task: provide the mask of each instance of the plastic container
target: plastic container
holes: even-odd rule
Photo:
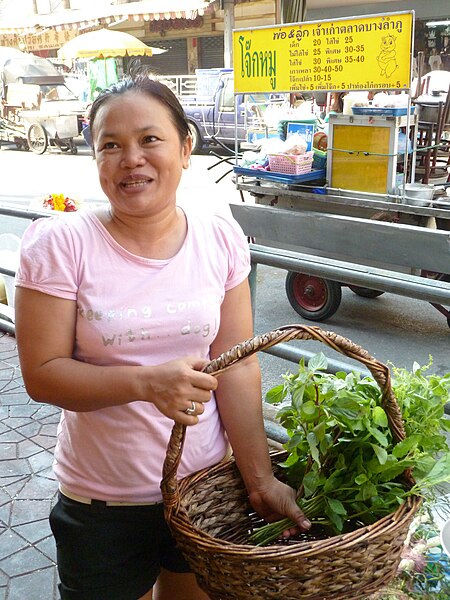
[[[343,99],[343,111],[342,109],[343,114],[348,116],[354,114],[352,111],[353,109],[353,105],[357,100],[349,95],[345,95]]]
[[[282,173],[263,170],[240,167],[235,166],[233,169],[236,174],[253,178],[260,180],[272,181],[289,185],[295,185],[315,181],[324,180],[326,176],[326,169],[318,170],[312,169],[312,170],[302,174],[296,175]],[[319,193],[326,193],[324,190]]]
[[[445,553],[450,557],[450,520],[447,520],[444,524],[440,533],[440,539],[442,548]]]
[[[327,151],[322,151],[318,149],[314,148],[314,152],[313,163],[312,165],[314,169],[324,169],[326,168],[327,160]]]
[[[0,266],[15,272],[19,264],[19,253],[21,240],[17,235],[7,233],[9,234],[0,234]],[[3,274],[3,278],[5,286],[7,304],[14,308],[15,278],[12,276]]]
[[[348,93],[343,96],[343,111],[342,109],[343,114],[349,116],[353,114],[352,110],[355,103],[363,103],[368,104],[368,91],[362,91],[358,92],[354,91]]]
[[[380,116],[403,116],[407,115],[407,107],[385,107],[387,108],[379,107],[358,107],[352,106],[352,114],[357,115]],[[415,106],[410,106],[410,115],[414,114],[415,110]]]
[[[297,175],[310,172],[312,169],[312,165],[314,153],[312,152],[308,152],[299,155],[283,154],[268,154],[270,170],[271,171],[288,174]]]

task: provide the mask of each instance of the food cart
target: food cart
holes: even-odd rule
[[[24,57],[15,57],[6,61],[1,68],[1,88],[0,141],[14,143],[18,147],[26,150],[30,149],[37,154],[43,154],[49,146],[74,154],[78,151],[73,139],[80,134],[84,110],[84,106],[70,91],[65,84],[64,78],[50,62],[39,57],[24,54]]]
[[[450,197],[445,195],[445,186],[424,186],[415,182],[415,167],[418,118],[410,97],[414,12],[410,11],[335,20],[331,22],[308,22],[234,32],[235,93],[310,91],[345,92],[368,90],[400,91],[407,96],[406,106],[383,108],[354,106],[350,114],[337,114],[330,117],[326,166],[296,175],[269,170],[255,170],[235,164],[236,189],[250,194],[255,203],[233,204],[232,212],[254,242],[251,247],[254,264],[262,263],[287,269],[286,292],[291,305],[304,318],[319,321],[332,317],[341,303],[341,285],[347,285],[357,294],[370,298],[387,291],[429,301],[443,314],[450,326],[450,270]]]

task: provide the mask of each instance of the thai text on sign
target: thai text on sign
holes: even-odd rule
[[[369,89],[391,89],[406,90],[411,87],[411,70],[414,11],[316,22],[306,22],[279,26],[233,31],[233,49],[235,92],[247,93],[272,91],[276,92],[301,91],[341,91]]]
[[[16,34],[10,34],[0,35],[0,46],[4,46],[16,48],[29,52],[50,49],[57,49],[78,35],[78,31],[73,30],[57,31],[53,29],[49,29],[48,31],[32,33],[22,35]]]

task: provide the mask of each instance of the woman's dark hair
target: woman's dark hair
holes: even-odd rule
[[[106,104],[110,99],[127,92],[139,92],[147,95],[158,101],[168,109],[174,125],[177,130],[182,144],[190,133],[189,124],[183,109],[179,101],[169,87],[155,79],[145,72],[138,72],[125,78],[117,83],[102,91],[92,104],[90,112],[90,128],[92,137],[94,136],[95,126],[95,121],[99,108]]]

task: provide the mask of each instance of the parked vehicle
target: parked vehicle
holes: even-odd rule
[[[234,147],[236,136],[239,144],[247,140],[250,128],[264,128],[263,113],[268,104],[285,100],[279,95],[273,97],[269,94],[237,94],[235,105],[234,82],[233,69],[197,69],[195,76],[168,77],[158,78],[168,85],[178,97],[188,118],[193,142],[193,153],[199,152],[205,145],[216,144],[222,144]],[[237,132],[235,122],[235,106],[237,106]]]
[[[44,153],[49,145],[57,147],[61,150],[76,153],[77,148],[72,139],[81,133],[85,106],[69,89],[65,84],[64,76],[47,60],[29,53],[22,56],[15,56],[5,61],[0,67],[0,96],[1,100],[0,117],[0,140],[15,143],[19,148],[29,149],[38,154]]]
[[[179,99],[188,118],[193,144],[193,153],[197,153],[207,145],[223,145],[234,148],[237,133],[238,145],[250,140],[253,131],[260,130],[262,138],[265,130],[263,114],[268,104],[284,102],[284,96],[259,93],[251,94],[237,94],[235,105],[234,82],[233,69],[197,69],[196,75],[180,76],[164,76],[158,77],[159,81],[167,85]],[[91,145],[88,117],[86,117],[82,132],[87,144]],[[237,119],[237,131],[236,126],[235,106],[238,108]]]

